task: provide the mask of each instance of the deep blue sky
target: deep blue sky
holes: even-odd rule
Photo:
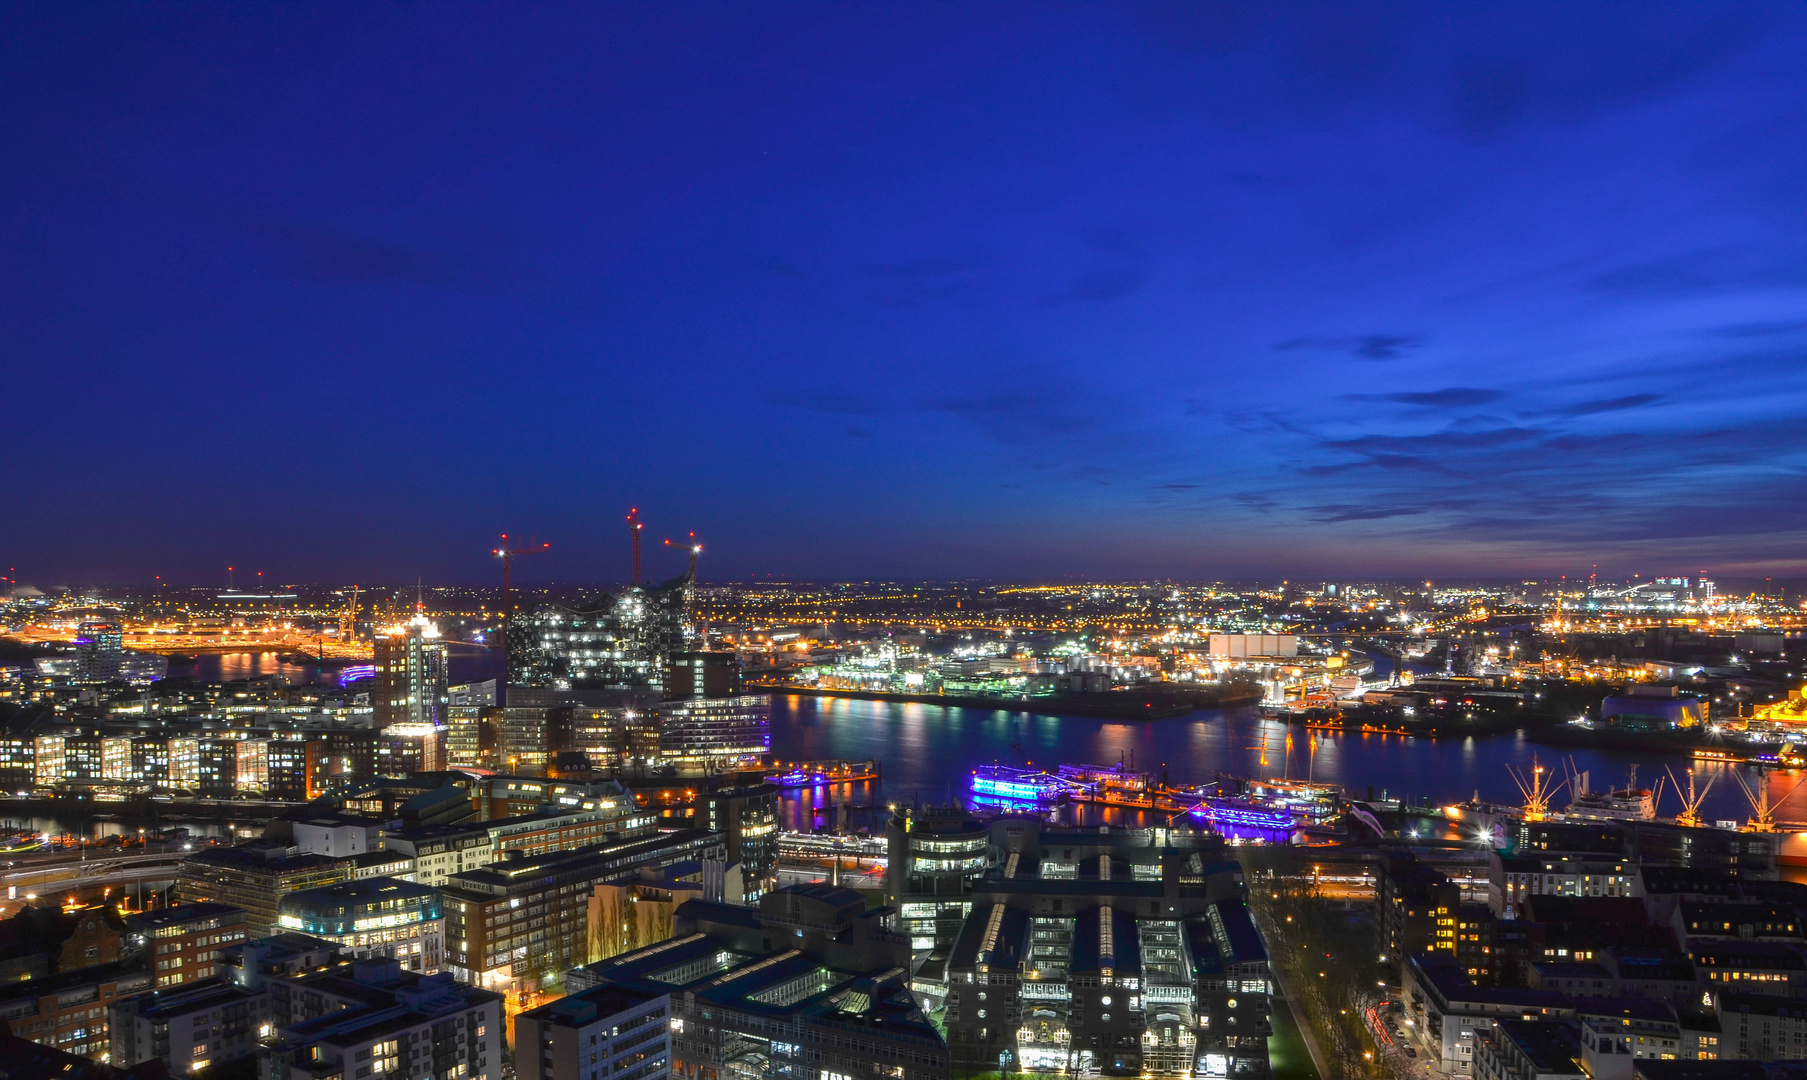
[[[605,580],[626,574],[625,509],[640,506],[652,540],[698,531],[708,576],[1318,575],[1800,572],[1807,488],[1807,7],[1736,4],[1007,6],[981,4],[159,5],[30,3],[0,8],[0,398],[6,404],[0,562],[32,581],[213,580],[228,562],[288,580],[490,580],[494,534],[533,531],[556,545],[524,577]]]

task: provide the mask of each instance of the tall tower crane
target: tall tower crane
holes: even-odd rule
[[[631,508],[626,517],[632,540],[632,584],[638,585],[641,580],[641,534],[644,526],[639,517],[637,508]]]
[[[511,617],[513,610],[511,596],[511,576],[512,562],[515,557],[542,553],[550,548],[550,543],[541,543],[536,546],[530,541],[524,547],[514,547],[508,534],[501,534],[502,546],[491,553],[503,560],[503,586],[502,613],[505,620]]]
[[[698,559],[703,546],[697,541],[694,532],[689,532],[688,537],[688,544],[677,543],[669,539],[663,540],[664,546],[674,548],[687,547],[689,554],[689,575],[694,583]]]

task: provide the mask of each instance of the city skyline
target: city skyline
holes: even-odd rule
[[[648,579],[683,568],[659,541],[700,539],[704,581],[879,579],[1578,577],[1700,573],[1727,580],[1802,575],[1800,399],[1807,316],[1801,271],[1807,16],[1790,6],[1242,7],[685,7],[88,9],[18,5],[0,9],[9,101],[0,184],[14,488],[1,562],[33,585],[222,581],[228,564],[282,581],[493,581],[497,534],[534,535],[553,547],[516,568],[522,585],[627,580],[626,511],[645,517]]]

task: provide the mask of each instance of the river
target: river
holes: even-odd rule
[[[173,677],[188,676],[207,682],[229,681],[267,675],[280,675],[297,685],[313,683],[331,684],[337,681],[341,667],[292,663],[282,660],[279,651],[200,654],[188,663],[171,663],[168,674]],[[505,666],[500,650],[459,642],[448,642],[448,674],[450,683],[457,684],[503,678]]]
[[[964,797],[973,767],[994,762],[1052,768],[1064,763],[1114,764],[1120,759],[1148,772],[1166,769],[1174,782],[1204,782],[1218,775],[1307,777],[1339,784],[1357,796],[1405,795],[1444,804],[1473,796],[1514,805],[1523,800],[1506,767],[1529,767],[1534,755],[1561,776],[1570,767],[1589,772],[1594,789],[1621,786],[1634,763],[1642,786],[1654,785],[1668,766],[1682,780],[1692,759],[1657,751],[1597,750],[1532,744],[1518,732],[1483,737],[1428,739],[1370,733],[1314,732],[1265,719],[1253,709],[1204,710],[1169,719],[1133,722],[997,710],[776,694],[772,711],[772,753],[783,760],[835,758],[882,760],[883,782],[793,793],[787,800],[787,825],[803,828],[818,804],[944,803]],[[279,673],[298,683],[335,680],[336,669],[284,663],[275,652],[203,655],[193,664],[172,666],[171,673],[215,680]],[[1726,765],[1699,763],[1696,784],[1714,783],[1701,808],[1705,819],[1744,820],[1751,810]],[[1807,796],[1791,798],[1800,775],[1791,771],[1739,769],[1749,781],[1766,784],[1783,820],[1807,817]],[[454,643],[449,663],[453,683],[502,677],[500,651]],[[1076,805],[1065,812],[1077,823],[1138,823],[1135,812]],[[1680,809],[1674,790],[1664,790],[1660,812],[1670,816]]]
[[[1064,763],[1114,764],[1121,759],[1145,771],[1167,770],[1173,782],[1203,782],[1217,776],[1289,776],[1338,783],[1355,795],[1427,797],[1439,805],[1472,797],[1513,804],[1524,801],[1506,767],[1529,767],[1534,756],[1561,775],[1568,766],[1588,771],[1594,790],[1623,785],[1631,765],[1638,764],[1640,786],[1653,786],[1669,766],[1683,782],[1691,759],[1668,753],[1543,746],[1528,742],[1520,731],[1485,737],[1431,739],[1369,733],[1316,732],[1266,719],[1253,709],[1204,710],[1170,719],[1131,722],[842,698],[778,695],[772,701],[772,753],[783,760],[835,758],[882,760],[883,782],[797,794],[790,823],[799,825],[811,802],[944,803],[964,797],[973,767],[991,763],[1052,768]],[[1699,763],[1696,784],[1715,783],[1702,805],[1703,818],[1741,821],[1751,814],[1747,801],[1723,764]],[[1768,784],[1773,802],[1788,796],[1802,777],[1791,771],[1741,769],[1748,781]],[[1080,805],[1067,810],[1077,824],[1126,821],[1125,811]],[[1794,798],[1783,805],[1779,818],[1807,818],[1807,803]],[[1671,816],[1681,808],[1672,790],[1665,790],[1660,812]]]

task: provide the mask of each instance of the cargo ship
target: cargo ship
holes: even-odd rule
[[[875,781],[880,779],[880,764],[877,760],[855,761],[834,759],[818,761],[807,761],[788,763],[780,762],[776,765],[781,771],[765,778],[767,782],[783,788],[799,788],[852,782]]]

